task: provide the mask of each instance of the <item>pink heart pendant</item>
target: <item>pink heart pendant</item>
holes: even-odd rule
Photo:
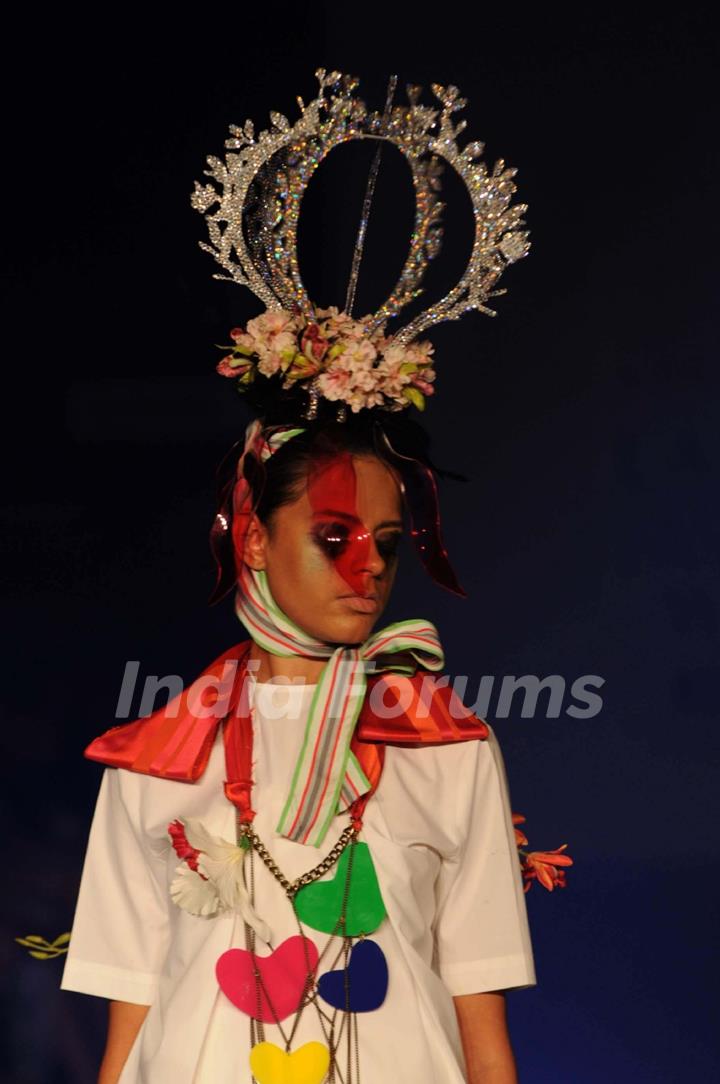
[[[312,940],[296,935],[287,939],[267,956],[254,955],[255,965],[249,951],[236,948],[224,952],[218,959],[216,965],[216,977],[221,990],[236,1007],[255,1019],[270,1023],[284,1019],[298,1010],[308,979],[308,971],[315,971],[318,961],[318,949]],[[254,976],[255,967],[260,973],[259,979]]]

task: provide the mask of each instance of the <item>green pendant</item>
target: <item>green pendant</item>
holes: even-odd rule
[[[346,847],[336,865],[334,879],[327,881],[316,881],[299,889],[294,898],[294,906],[299,920],[314,929],[343,936],[356,936],[373,933],[387,915],[368,845],[362,842],[357,842]],[[348,868],[352,851],[352,864],[344,927],[340,922]]]

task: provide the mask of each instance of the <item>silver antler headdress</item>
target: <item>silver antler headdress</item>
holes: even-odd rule
[[[191,205],[206,216],[211,244],[200,242],[227,273],[214,275],[249,288],[269,310],[232,334],[231,353],[218,364],[218,372],[237,378],[241,390],[258,377],[278,377],[285,389],[300,382],[309,392],[313,417],[319,394],[351,406],[353,412],[368,406],[400,411],[412,403],[421,409],[432,390],[431,343],[417,341],[418,334],[441,321],[458,319],[471,310],[497,315],[485,301],[507,291],[493,288],[506,267],[526,255],[530,246],[523,225],[526,204],[511,205],[516,170],[499,159],[490,173],[481,158],[485,145],[473,141],[460,150],[456,141],[467,122],[453,122],[453,115],[467,104],[455,86],[431,86],[441,110],[419,104],[420,86],[407,85],[408,105],[386,105],[385,113],[371,112],[354,93],[359,81],[353,77],[318,69],[319,93],[307,106],[299,97],[300,117],[293,125],[284,115],[271,111],[271,128],[256,135],[252,121],[232,127],[225,160],[210,156],[206,173],[213,183],[196,184]],[[376,312],[354,321],[350,312],[317,308],[309,298],[298,267],[297,232],[302,199],[314,171],[335,146],[356,138],[392,143],[405,157],[411,170],[416,199],[415,221],[406,262],[391,294]],[[440,172],[447,162],[465,183],[472,202],[475,225],[472,251],[464,274],[448,294],[387,337],[385,324],[422,292],[421,283],[430,259],[437,255],[441,242]],[[356,277],[364,232],[361,228],[352,269]]]

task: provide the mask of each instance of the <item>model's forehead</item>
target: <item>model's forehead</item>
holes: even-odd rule
[[[402,497],[399,483],[392,471],[377,459],[362,458],[346,454],[311,466],[300,494],[296,501],[287,507],[290,514],[303,518],[333,518],[364,523],[368,529],[373,530],[386,523],[402,523]]]

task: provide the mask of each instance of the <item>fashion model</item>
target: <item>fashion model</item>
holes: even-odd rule
[[[460,150],[453,116],[464,104],[456,88],[432,86],[440,108],[420,105],[420,87],[407,87],[408,105],[393,105],[394,79],[382,114],[370,112],[355,94],[357,80],[320,69],[318,94],[294,124],[272,112],[272,127],[256,136],[252,122],[232,127],[225,160],[208,158],[210,183],[196,186],[192,205],[208,219],[211,252],[228,277],[255,292],[266,311],[233,331],[217,372],[235,383],[254,416],[218,471],[218,506],[210,537],[218,574],[212,603],[233,591],[235,611],[247,633],[160,710],[102,734],[86,748],[86,757],[105,765],[90,833],[62,987],[109,999],[109,1028],[98,1084],[402,1084],[512,1084],[518,1079],[505,1017],[505,990],[534,986],[536,979],[506,774],[496,736],[452,691],[438,629],[418,616],[382,626],[406,533],[434,584],[464,597],[442,541],[435,467],[424,430],[413,417],[434,393],[433,347],[417,335],[435,323],[484,307],[502,270],[529,250],[519,205],[510,207],[513,172],[501,162],[488,174],[477,142]],[[372,166],[345,308],[320,308],[307,297],[300,275],[296,239],[302,196],[317,165],[339,143],[360,137],[393,144],[404,152],[412,171],[418,210],[408,258],[394,292],[378,312],[355,319],[352,306],[379,155]],[[475,233],[469,268],[451,294],[390,335],[385,326],[418,292],[422,274],[440,246],[438,177],[443,161],[462,176],[474,205]]]

